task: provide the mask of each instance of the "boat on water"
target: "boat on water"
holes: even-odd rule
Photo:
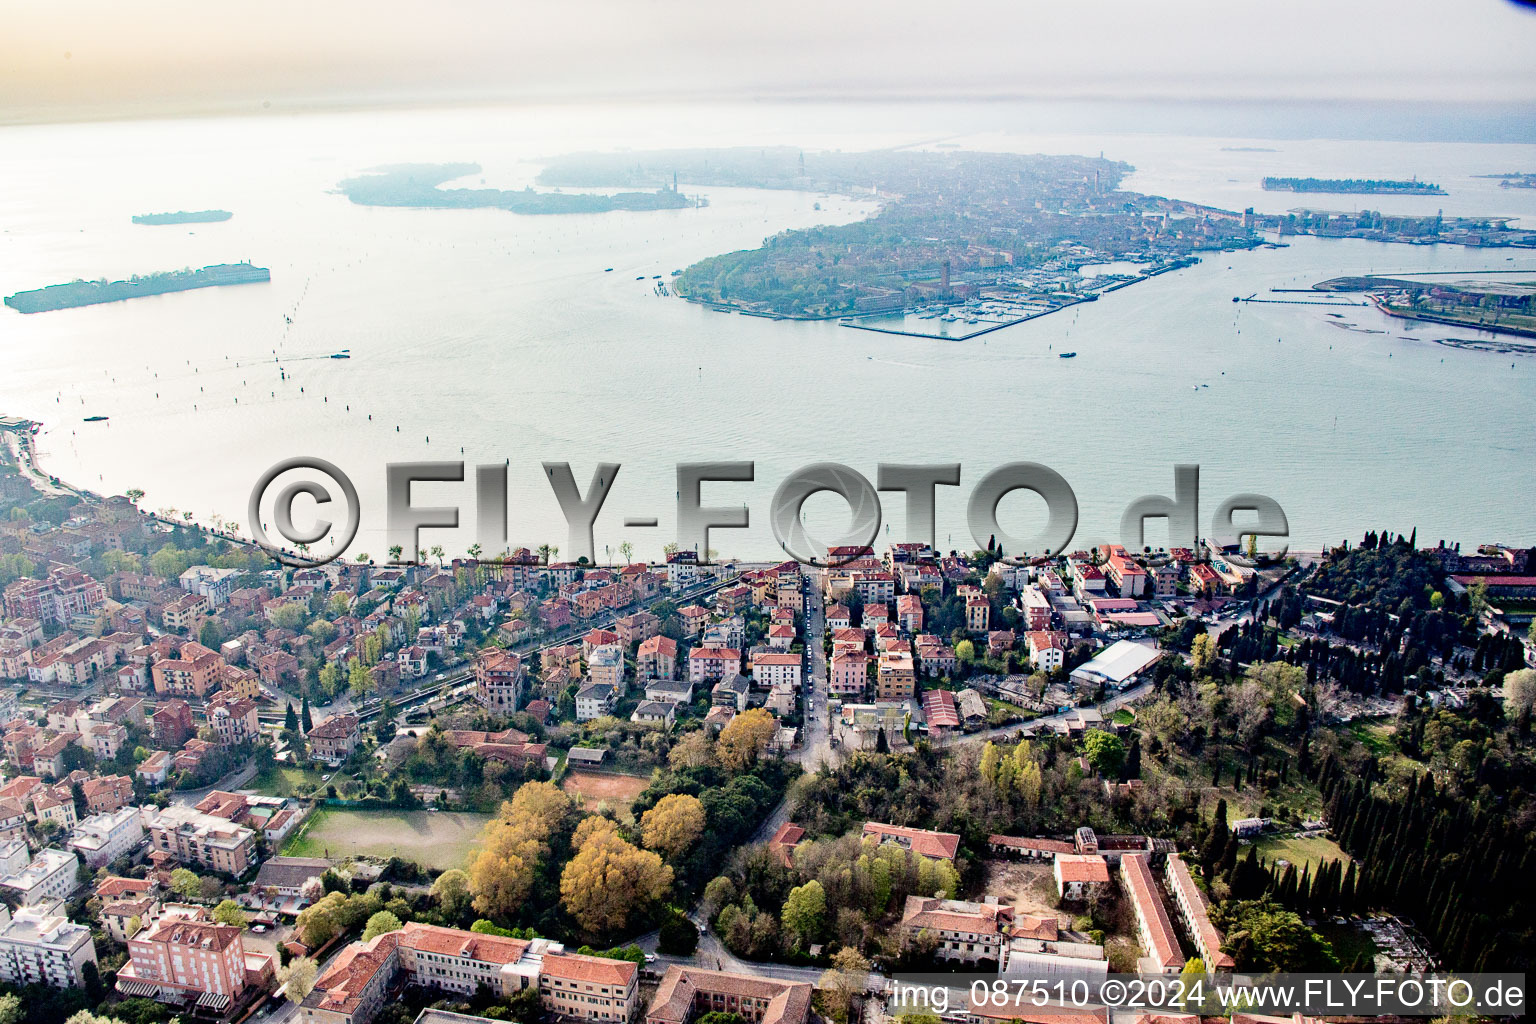
[[[93,422],[99,422],[108,421],[109,417],[104,415],[92,415],[84,418],[84,422],[90,423]]]
[[[328,358],[335,359],[350,359],[350,353],[346,351],[334,353]]]
[[[1074,358],[1078,354],[1074,351],[1070,351],[1057,354],[1060,358],[1065,359]]]

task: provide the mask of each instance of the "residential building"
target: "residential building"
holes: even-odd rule
[[[1108,864],[1103,857],[1095,854],[1057,854],[1054,861],[1053,872],[1057,885],[1059,899],[1078,901],[1086,899],[1108,890],[1110,883]]]
[[[672,701],[641,700],[629,719],[635,723],[659,725],[670,727],[675,721],[677,705]]]
[[[1052,607],[1048,598],[1037,586],[1027,585],[1021,590],[1019,599],[1023,616],[1023,625],[1027,631],[1049,630],[1052,617]]]
[[[161,658],[152,664],[151,671],[155,692],[160,695],[202,698],[216,685],[225,664],[218,653],[193,640],[182,645],[174,658]]]
[[[152,787],[158,787],[164,785],[168,777],[171,760],[170,756],[165,750],[156,750],[151,752],[149,757],[138,765],[135,771],[135,775],[144,780],[146,784]]]
[[[675,676],[678,650],[677,641],[657,633],[644,640],[637,649],[637,675],[643,679],[648,678],[671,679]]]
[[[125,944],[145,927],[152,925],[161,912],[161,902],[153,897],[147,896],[143,898],[106,901],[102,904],[99,917],[104,930],[115,940]]]
[[[96,951],[89,927],[69,921],[56,901],[46,905],[22,908],[12,916],[0,907],[0,980],[13,985],[41,984],[60,989],[84,987],[85,981],[84,966],[96,963]]]
[[[509,714],[518,710],[521,702],[525,673],[521,658],[514,653],[493,649],[485,652],[477,658],[474,665],[475,689],[475,699],[481,706],[494,713]]]
[[[152,737],[155,744],[165,750],[177,749],[196,733],[190,705],[184,700],[172,699],[162,702],[150,717]]]
[[[617,696],[623,696],[627,689],[625,677],[625,663],[622,649],[615,644],[594,648],[588,658],[588,675],[591,683],[610,685]]]
[[[871,821],[864,824],[861,835],[864,840],[874,840],[882,844],[893,844],[925,857],[953,861],[958,852],[960,835],[926,830]]]
[[[901,701],[913,697],[916,692],[916,675],[914,658],[910,652],[899,650],[887,650],[880,653],[876,673],[876,695],[878,701]]]
[[[183,805],[173,804],[163,809],[156,810],[144,809],[145,826],[150,834],[153,848],[171,855],[178,863],[188,866],[199,866],[235,876],[242,875],[254,860],[256,840],[255,832],[251,829]]]
[[[65,899],[77,888],[79,860],[74,853],[47,847],[37,852],[30,863],[19,871],[0,880],[0,887],[14,891],[21,906],[32,906],[48,901]]]
[[[1038,671],[1051,672],[1064,667],[1067,637],[1063,632],[1048,630],[1032,630],[1025,635],[1031,664]]]
[[[712,1012],[736,1013],[749,1024],[806,1024],[811,1012],[813,986],[807,982],[784,981],[757,976],[674,965],[667,969],[646,1012],[646,1024],[689,1024],[698,1016]]]
[[[801,684],[802,674],[802,654],[786,652],[758,653],[752,658],[752,674],[758,686],[772,688],[781,683],[786,683],[797,691]]]
[[[990,603],[985,594],[977,593],[972,593],[965,596],[965,606],[967,629],[971,632],[985,632],[989,629]]]
[[[1177,853],[1169,853],[1166,864],[1167,889],[1174,899],[1198,955],[1204,964],[1208,973],[1228,972],[1234,969],[1235,963],[1231,955],[1222,951],[1223,936],[1210,920],[1207,905],[1187,866]]]
[[[912,636],[922,631],[924,619],[924,613],[920,597],[914,594],[903,594],[896,599],[897,624],[902,631]]]
[[[544,953],[538,977],[540,1003],[544,1010],[560,1017],[596,1021],[628,1022],[632,1020],[638,1007],[639,967],[632,962],[579,954]]]
[[[846,698],[862,698],[868,682],[868,667],[870,663],[870,657],[865,651],[844,649],[833,653],[829,666],[829,691],[832,696]]]
[[[724,679],[730,674],[739,671],[741,660],[741,651],[729,648],[712,648],[698,647],[689,652],[689,679],[693,682],[713,682]]]
[[[182,590],[205,597],[211,607],[218,607],[228,602],[232,593],[234,580],[240,575],[240,570],[217,568],[205,565],[189,567],[179,576],[179,584]]]
[[[221,746],[231,746],[257,739],[261,735],[256,702],[246,697],[233,700],[222,700],[210,705],[207,712],[208,721]]]
[[[1013,907],[999,905],[994,899],[981,903],[908,895],[900,926],[911,937],[923,932],[931,933],[938,940],[933,954],[940,959],[955,960],[972,965],[987,961],[1001,965],[1014,917]]]
[[[199,1010],[222,1013],[243,999],[249,989],[274,975],[274,967],[269,956],[244,946],[240,927],[168,914],[127,941],[130,960],[118,972],[117,991],[125,997],[147,997],[171,1004],[194,1003]]]
[[[306,736],[313,756],[334,763],[345,761],[361,742],[361,725],[358,716],[350,714],[333,715],[314,726]]]
[[[1120,863],[1122,881],[1135,913],[1138,937],[1145,954],[1137,963],[1139,974],[1176,974],[1183,968],[1184,961],[1177,938],[1161,898],[1146,854],[1125,854]]]
[[[577,691],[575,698],[576,717],[578,721],[589,721],[607,715],[618,698],[612,685],[605,683],[588,683]]]
[[[113,812],[94,815],[79,823],[67,845],[92,869],[100,868],[131,852],[143,841],[144,833],[140,813],[136,807],[124,806]]]

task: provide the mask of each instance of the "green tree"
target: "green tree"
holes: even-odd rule
[[[184,898],[192,898],[201,894],[201,879],[192,871],[186,868],[177,868],[171,872],[170,880],[173,891]]]
[[[216,923],[244,928],[247,922],[246,915],[238,903],[231,899],[224,899],[212,910],[212,918]]]
[[[362,941],[367,942],[379,935],[398,930],[402,927],[402,923],[396,915],[388,911],[379,911],[371,916],[368,920],[362,935]]]
[[[826,909],[826,893],[820,882],[814,879],[804,884],[791,889],[782,909],[781,919],[785,928],[797,934],[804,943],[813,942],[819,935],[823,926]]]
[[[1123,741],[1115,734],[1099,730],[1091,730],[1085,735],[1084,742],[1085,752],[1090,765],[1098,773],[1106,778],[1117,778],[1124,764],[1125,756],[1125,747]]]
[[[1330,944],[1305,924],[1297,914],[1282,907],[1267,894],[1256,900],[1228,901],[1218,906],[1212,916],[1214,922],[1227,933],[1226,945],[1232,954],[1238,969],[1266,972],[1338,971],[1339,965]]]

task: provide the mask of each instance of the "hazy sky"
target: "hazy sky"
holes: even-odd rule
[[[504,0],[429,3],[412,0],[273,0],[237,4],[205,0],[0,0],[0,122],[344,103],[513,98],[654,98],[997,96],[1218,99],[1320,98],[1536,102],[1536,12],[1507,0],[1156,0],[845,2],[837,0],[579,0],[536,4]]]

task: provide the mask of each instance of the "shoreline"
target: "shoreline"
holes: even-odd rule
[[[1536,339],[1536,329],[1527,328],[1511,325],[1500,326],[1469,322],[1450,317],[1428,313],[1412,313],[1397,310],[1385,304],[1379,297],[1372,295],[1369,301],[1383,314],[1396,319],[1433,323],[1486,332],[1492,334],[1505,334],[1517,337]],[[1527,349],[1536,351],[1536,345],[1511,342],[1518,349]]]

